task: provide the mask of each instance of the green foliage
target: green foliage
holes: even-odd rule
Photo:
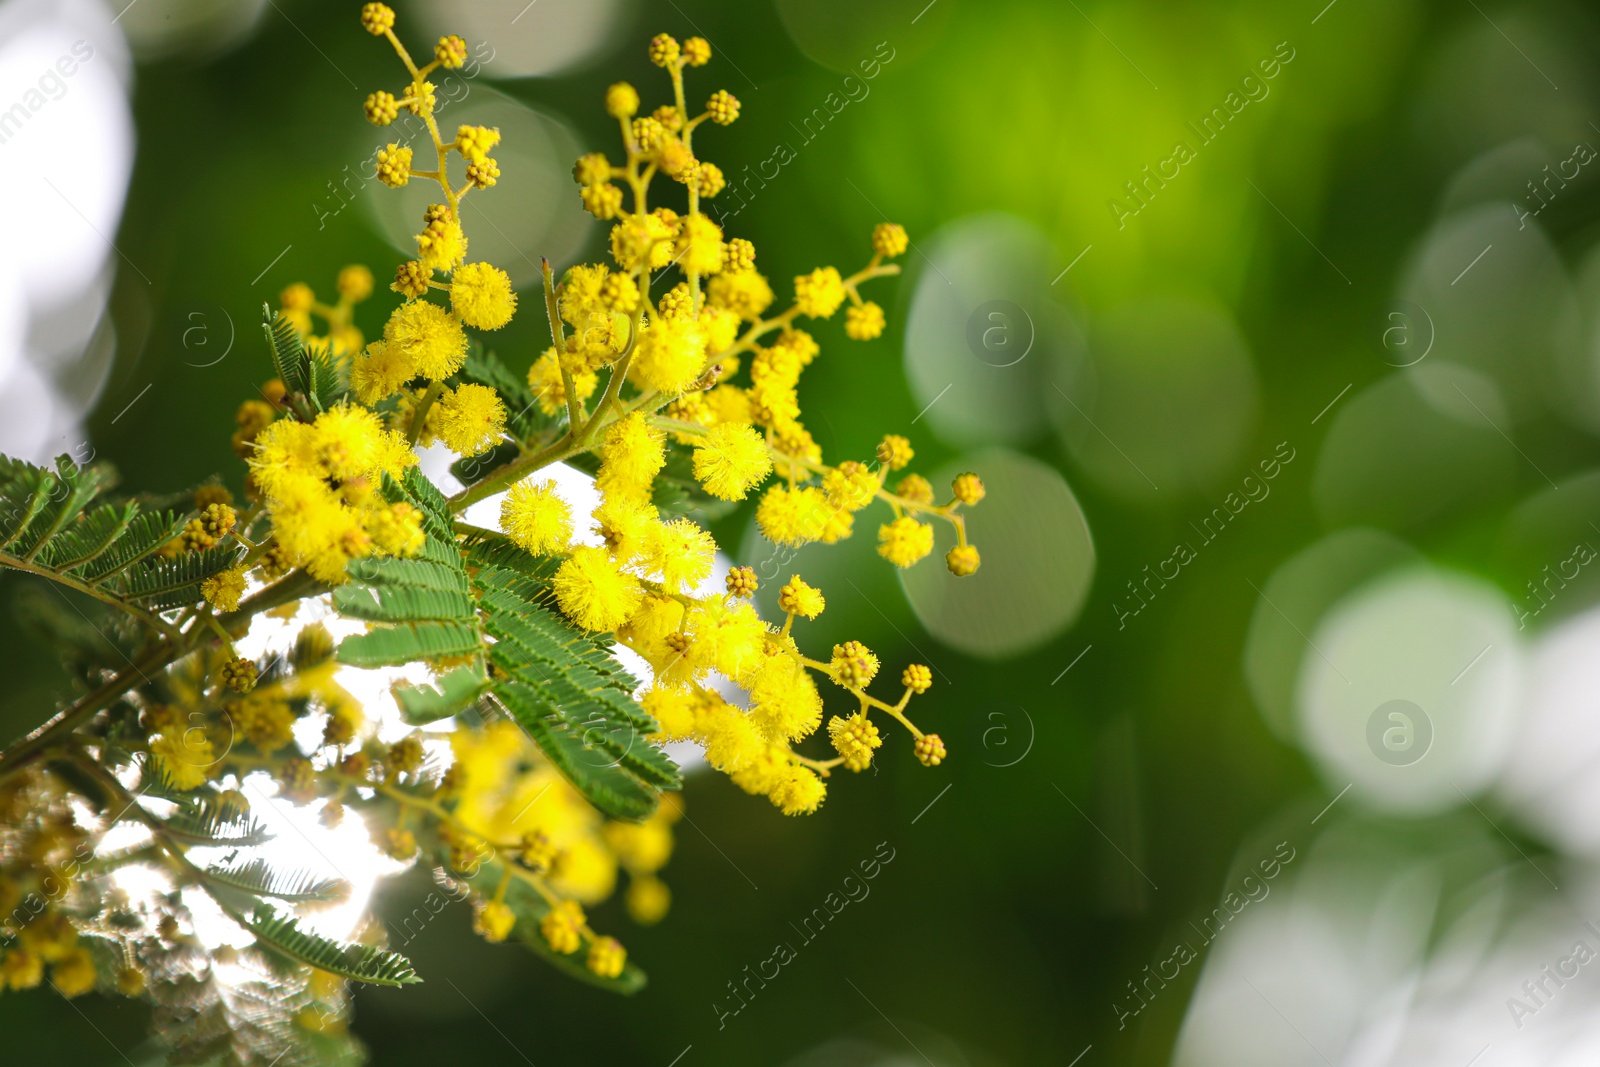
[[[181,532],[189,516],[165,511],[141,512],[139,502],[130,500],[91,506],[113,480],[104,468],[83,468],[61,455],[51,470],[0,456],[0,565],[41,575],[137,613],[143,609],[161,610],[199,602],[201,582],[236,563],[241,549],[230,544],[167,558],[149,558]]]
[[[488,682],[475,667],[460,667],[446,673],[438,679],[437,685],[403,685],[395,687],[393,694],[406,721],[412,725],[424,725],[464,711],[472,706],[482,695]]]
[[[206,872],[207,878],[214,884],[258,896],[272,897],[293,904],[338,902],[349,896],[349,883],[337,878],[320,878],[303,870],[276,871],[264,860],[258,857],[240,864],[210,867]]]
[[[368,559],[351,568],[352,583],[334,593],[336,609],[374,624],[369,632],[348,638],[339,646],[339,661],[356,666],[399,665],[419,660],[472,659],[443,677],[437,687],[400,687],[395,695],[409,721],[424,723],[463,710],[484,697],[518,723],[564,776],[600,810],[619,819],[642,819],[655,810],[661,791],[681,787],[679,769],[648,738],[659,729],[630,697],[639,684],[613,658],[604,640],[574,628],[556,611],[550,587],[555,561],[535,558],[502,538],[476,536],[457,542],[447,503],[435,487],[412,470],[402,484],[386,479],[384,490],[391,501],[405,499],[421,511],[428,544],[419,559]]]
[[[311,414],[325,411],[342,399],[348,390],[327,350],[314,351],[307,349],[293,325],[281,316],[274,316],[269,306],[264,305],[264,329],[274,368],[289,396],[303,398]]]
[[[240,549],[233,545],[220,545],[210,548],[145,562],[129,570],[120,592],[130,600],[147,601],[156,608],[163,609],[197,602],[201,599],[200,586],[204,580],[234,565],[239,559]]]
[[[421,982],[409,960],[398,954],[375,947],[335,941],[301,929],[294,918],[275,914],[261,909],[243,924],[264,945],[300,963],[336,974],[351,980],[373,984],[396,986]]]
[[[245,847],[263,844],[274,837],[263,825],[247,814],[217,802],[213,797],[187,797],[175,813],[163,820],[164,829],[172,837],[185,844],[202,846]],[[153,788],[147,792],[157,793]]]

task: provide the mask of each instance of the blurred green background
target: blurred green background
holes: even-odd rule
[[[614,901],[598,913],[652,976],[644,994],[621,1001],[563,979],[530,956],[480,942],[457,906],[409,946],[425,985],[356,995],[355,1028],[380,1063],[1070,1064],[1168,1063],[1201,965],[1193,965],[1122,1028],[1129,985],[1226,891],[1237,858],[1250,865],[1287,837],[1307,847],[1341,783],[1302,750],[1286,709],[1306,645],[1267,633],[1247,670],[1247,636],[1276,625],[1260,594],[1285,561],[1346,526],[1387,532],[1351,549],[1282,615],[1307,643],[1320,612],[1367,574],[1416,557],[1476,574],[1516,601],[1599,513],[1593,437],[1600,415],[1591,347],[1600,198],[1589,167],[1539,200],[1528,186],[1597,132],[1592,11],[1569,4],[1478,5],[1408,0],[1117,3],[1028,0],[667,0],[595,4],[542,0],[534,4],[399,5],[401,36],[420,48],[447,29],[531,69],[564,33],[579,42],[554,74],[474,78],[457,107],[505,117],[507,181],[480,201],[513,273],[547,254],[564,265],[601,256],[605,231],[582,216],[566,171],[576,151],[617,151],[603,87],[625,77],[659,104],[666,82],[643,55],[651,33],[708,36],[714,63],[690,74],[692,98],[725,87],[744,101],[740,122],[696,138],[735,183],[787,143],[795,155],[725,226],[757,244],[760,266],[776,283],[823,263],[857,267],[873,224],[891,217],[913,235],[905,278],[873,285],[891,328],[873,343],[846,341],[840,321],[816,325],[823,352],[801,383],[807,419],[830,459],[865,457],[885,431],[911,437],[921,469],[998,471],[973,533],[996,579],[961,602],[935,573],[908,577],[917,611],[863,533],[847,547],[803,552],[798,566],[830,596],[811,639],[863,638],[890,666],[924,658],[938,669],[917,721],[946,738],[951,758],[928,771],[895,736],[870,775],[835,780],[818,815],[788,820],[713,774],[689,780],[665,923],[635,930]],[[186,46],[138,63],[131,93],[138,152],[116,246],[150,281],[119,269],[110,302],[115,366],[86,426],[89,440],[134,488],[179,489],[219,471],[237,490],[243,469],[227,448],[234,406],[269,375],[256,326],[261,306],[292,280],[328,291],[341,264],[365,262],[382,278],[397,260],[395,194],[354,176],[385,135],[362,122],[361,98],[400,81],[392,54],[361,32],[354,3],[270,0],[249,32],[222,52]],[[0,1028],[15,1063],[119,1063],[147,1025],[139,1006],[38,994],[0,997]],[[885,841],[894,862],[740,1014],[718,1021],[736,981]],[[51,654],[7,618],[0,723],[13,736],[42,720],[60,683]],[[520,369],[549,341],[534,302],[494,343]],[[1262,496],[1209,538],[1202,521],[1286,453]],[[765,558],[742,511],[717,531],[749,563]],[[1538,620],[1541,626],[1594,602],[1593,576]],[[141,0],[128,29],[158,39],[163,0]],[[423,876],[393,882],[379,906],[403,915]],[[831,97],[849,101],[808,137],[802,123]],[[856,66],[886,44],[892,57],[867,81]],[[358,312],[370,336],[388,304],[380,296]],[[1548,846],[1507,827],[1531,855]],[[1176,544],[1195,550],[1171,578]]]

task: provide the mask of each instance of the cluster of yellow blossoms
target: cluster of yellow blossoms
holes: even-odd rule
[[[409,77],[402,90],[368,95],[366,117],[384,127],[406,110],[426,127],[437,157],[418,170],[412,148],[391,142],[376,155],[377,178],[393,188],[428,179],[440,188],[389,288],[401,298],[370,344],[355,323],[355,307],[374,293],[372,273],[355,265],[340,272],[332,305],[301,283],[283,290],[273,344],[291,336],[310,364],[299,382],[274,379],[239,409],[233,447],[249,464],[245,506],[214,485],[195,495],[197,515],[160,551],[169,558],[226,546],[243,557],[204,580],[199,601],[162,625],[166,702],[129,697],[131,744],[166,789],[218,791],[229,812],[245,812],[244,776],[265,771],[293,803],[320,801],[323,822],[338,825],[347,804],[361,809],[380,848],[403,861],[430,847],[446,853],[445,870],[470,876],[489,863],[499,874],[491,889],[474,882],[475,928],[490,941],[510,937],[526,893],[536,894],[542,946],[609,981],[626,970],[623,946],[589,928],[582,907],[606,899],[626,872],[628,911],[642,923],[661,918],[670,896],[657,874],[670,856],[679,803],[669,797],[641,823],[606,818],[514,723],[458,721],[448,734],[414,734],[386,744],[339,679],[332,636],[318,624],[302,627],[288,666],[256,665],[231,650],[256,612],[293,616],[297,602],[348,582],[353,562],[373,557],[415,557],[450,537],[520,548],[571,626],[613,639],[647,661],[653,677],[635,699],[660,730],[643,742],[697,741],[711,765],[790,815],[816,811],[833,770],[865,771],[883,744],[874,711],[908,728],[916,760],[933,767],[947,756],[942,740],[912,724],[906,709],[934,680],[927,664],[905,666],[893,702],[871,695],[881,660],[858,640],[839,643],[825,659],[804,654],[794,625],[824,612],[824,593],[792,574],[777,593],[782,623],[764,621],[752,602],[758,583],[752,567],[734,566],[717,588],[714,538],[658,492],[674,458],[711,499],[753,502],[760,533],[783,549],[849,537],[858,514],[880,502],[879,554],[898,567],[912,567],[934,550],[934,520],[951,523],[957,541],[944,560],[956,577],[979,569],[962,512],[984,498],[981,479],[962,473],[941,504],[927,480],[906,470],[914,454],[905,436],[885,435],[872,457],[829,464],[801,419],[798,381],[821,347],[799,323],[844,314],[844,334],[862,342],[883,334],[886,315],[859,287],[895,273],[909,238],[897,224],[876,226],[867,265],[848,276],[828,265],[794,277],[792,301],[781,310],[749,240],[728,237],[700,208],[725,187],[722,171],[698,155],[696,130],[737,121],[740,101],[719,90],[696,112],[686,104],[684,72],[711,60],[707,41],[655,36],[647,54],[669,76],[672,99],[646,114],[632,85],[612,84],[603,101],[622,135],[621,160],[591,152],[574,167],[584,208],[610,225],[610,262],[574,266],[557,282],[546,264],[543,296],[552,342],[528,367],[526,392],[493,355],[473,355],[468,332],[503,328],[518,310],[509,275],[489,263],[468,261],[461,200],[497,184],[499,130],[463,125],[446,142],[437,122],[433,71],[459,69],[467,54],[461,37],[443,36],[420,67],[397,38],[389,6],[366,3],[361,25],[393,46]],[[94,983],[94,966],[53,919],[35,921],[0,959],[0,983],[36,985],[47,963],[63,993]],[[433,442],[473,462],[466,485],[447,500],[451,529],[391,491]],[[601,499],[587,530],[541,469],[588,454]],[[828,757],[799,750],[826,722],[820,680],[849,693],[851,710],[826,718]],[[499,531],[477,529],[459,518],[468,506],[501,495]],[[468,660],[482,665],[488,646],[428,659],[439,680]],[[681,211],[649,202],[659,175],[683,187]],[[0,803],[55,785],[47,773],[32,769]],[[127,786],[72,751],[120,807]],[[52,848],[73,844],[69,817],[39,826]],[[187,882],[208,877],[171,844],[171,864]],[[125,806],[161,840],[163,825],[130,798]],[[319,744],[297,729],[311,715],[323,716]],[[109,706],[84,704],[81,722]],[[0,870],[0,905],[12,887]]]

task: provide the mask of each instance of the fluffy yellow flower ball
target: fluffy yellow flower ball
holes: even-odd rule
[[[443,307],[427,301],[417,300],[402,304],[393,312],[384,329],[385,344],[396,349],[398,358],[408,361],[418,373],[434,381],[443,380],[458,371],[465,362],[468,340],[459,323]]]
[[[630,372],[642,385],[666,394],[680,394],[699,378],[705,366],[705,337],[695,322],[672,318],[659,318],[642,331],[632,359]]]
[[[564,551],[570,542],[572,534],[570,508],[556,493],[554,480],[548,480],[539,485],[527,480],[514,485],[503,501],[501,508],[501,527],[516,544],[533,555],[548,555]]]
[[[724,500],[741,500],[772,471],[772,460],[765,441],[751,426],[728,423],[720,423],[711,429],[693,453],[693,472],[708,494]]]
[[[911,566],[929,554],[933,548],[934,532],[930,525],[920,523],[909,516],[903,516],[879,528],[879,554],[897,566],[903,568]]]
[[[552,583],[557,602],[565,614],[582,629],[600,632],[613,630],[624,622],[638,606],[643,594],[637,578],[620,570],[603,549],[589,546],[576,547],[558,570]]]
[[[443,394],[437,405],[437,434],[449,449],[463,456],[477,455],[494,445],[504,435],[506,414],[504,404],[493,388],[472,383],[465,383]]]
[[[801,314],[814,318],[827,318],[835,313],[846,297],[842,279],[837,269],[832,267],[823,267],[795,278],[795,301]]]
[[[511,320],[518,303],[508,273],[487,263],[477,262],[458,267],[451,277],[450,295],[453,309],[466,325],[479,329],[492,330],[501,328]]]

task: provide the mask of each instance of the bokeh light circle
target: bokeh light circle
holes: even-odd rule
[[[1421,554],[1401,540],[1383,532],[1364,528],[1351,528],[1333,533],[1285,561],[1262,585],[1251,618],[1243,653],[1243,672],[1249,690],[1267,724],[1280,739],[1289,740],[1293,734],[1292,714],[1295,682],[1306,657],[1316,655],[1306,642],[1325,612],[1349,592],[1385,571],[1422,562]]]
[[[988,493],[981,505],[965,510],[968,538],[982,553],[982,566],[975,575],[958,578],[949,573],[942,558],[956,542],[948,524],[935,522],[936,541],[933,555],[899,574],[910,605],[929,632],[946,644],[973,656],[995,659],[1021,654],[1048,641],[1078,617],[1091,585],[1095,568],[1095,550],[1089,525],[1071,489],[1057,471],[1030,457],[998,448],[973,453],[935,473],[933,480],[938,492],[962,471],[979,471]]]
[[[569,70],[603,55],[620,36],[617,30],[634,6],[630,0],[526,0],[415,0],[414,9],[431,35],[456,34],[465,40],[471,53],[496,77],[550,76]]]
[[[1334,792],[1351,783],[1358,797],[1372,806],[1399,813],[1424,814],[1450,809],[1484,787],[1500,769],[1512,734],[1521,685],[1522,655],[1512,614],[1502,593],[1480,580],[1427,567],[1382,578],[1351,595],[1332,609],[1311,637],[1312,654],[1303,659],[1297,694],[1299,735]],[[1432,732],[1431,748],[1415,762],[1399,765],[1374,753],[1368,742],[1368,726],[1374,712],[1403,700],[1420,709]]]
[[[959,445],[1025,443],[1046,429],[1045,400],[1053,382],[1075,392],[1083,361],[1084,337],[1071,312],[1057,301],[1049,286],[1052,268],[1059,273],[1054,246],[1035,226],[1005,214],[986,214],[961,219],[942,228],[921,247],[927,262],[914,253],[911,261],[918,275],[906,325],[905,368],[921,420],[946,441]]]

